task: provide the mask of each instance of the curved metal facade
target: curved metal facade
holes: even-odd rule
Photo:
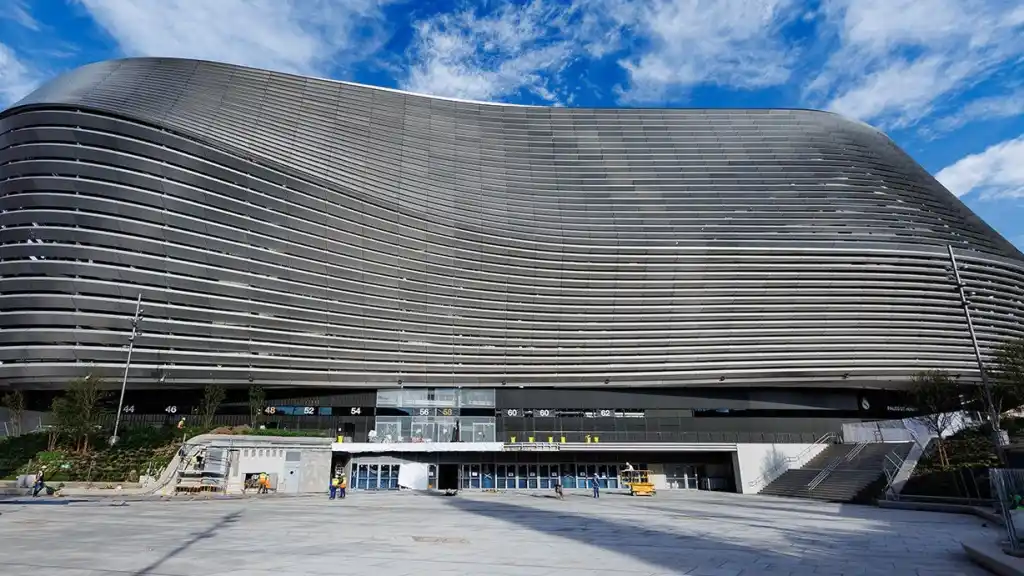
[[[87,65],[48,84],[0,116],[0,383],[29,386],[59,384],[88,370],[113,375],[122,370],[136,296],[142,292],[146,314],[132,363],[132,384],[368,385],[595,386],[894,386],[922,368],[945,368],[971,377],[977,371],[945,250],[952,243],[973,296],[975,320],[984,351],[1024,332],[1024,257],[873,128],[826,113],[796,110],[567,109],[460,102],[206,62],[168,59],[131,59]]]

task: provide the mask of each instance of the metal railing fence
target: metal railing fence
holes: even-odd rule
[[[992,493],[998,512],[1002,518],[1008,541],[1009,548],[1013,551],[1018,551],[1021,547],[1014,519],[1018,511],[1024,514],[1024,469],[998,469],[994,468],[989,470],[989,476]]]

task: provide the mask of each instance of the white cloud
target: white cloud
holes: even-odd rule
[[[838,49],[832,53],[826,66],[807,86],[808,96],[833,110],[888,127],[908,127],[948,105],[952,97],[1018,61],[1024,53],[1024,7],[1014,0],[829,0],[825,3],[824,20],[837,34]]]
[[[39,31],[40,27],[39,23],[33,16],[23,0],[6,0],[6,4],[3,11],[0,11],[0,17],[11,20],[32,31]]]
[[[621,93],[626,102],[656,102],[664,99],[673,92],[701,84],[717,84],[743,88],[754,88],[779,84],[789,80],[794,53],[783,37],[781,27],[802,15],[789,0],[649,0],[630,3],[633,9],[632,21],[627,24],[630,31],[641,36],[648,45],[639,55],[634,54],[620,62],[629,75],[629,84]]]
[[[0,43],[0,108],[6,107],[25,96],[41,83],[44,76],[41,72],[19,59],[17,54],[7,45]]]
[[[78,0],[98,24],[110,34],[125,54],[135,56],[163,56],[214,60],[280,71],[323,76],[331,74],[335,67],[354,63],[373,54],[388,36],[382,25],[381,6],[386,0]]]
[[[418,92],[481,100],[494,99],[527,90],[550,102],[563,103],[569,96],[560,89],[558,75],[569,64],[581,58],[600,59],[630,47],[635,51],[619,61],[630,81],[618,90],[621,99],[629,103],[659,101],[697,84],[720,84],[746,88],[778,84],[789,79],[792,51],[779,32],[783,25],[802,14],[790,9],[793,0],[575,0],[567,4],[550,0],[531,0],[524,4],[503,3],[493,10],[466,9],[453,13],[436,15],[416,24],[411,66],[403,87]]]
[[[1024,135],[991,146],[980,153],[967,156],[940,171],[935,178],[958,197],[972,192],[984,199],[1003,197],[1024,197]]]
[[[967,103],[962,107],[934,123],[933,129],[937,132],[949,132],[975,121],[989,120],[1024,116],[1024,89],[1020,89],[1008,93],[979,98]]]
[[[970,64],[950,65],[937,56],[910,62],[900,60],[892,62],[885,68],[868,75],[860,83],[829,102],[829,109],[844,115],[861,119],[868,119],[888,115],[891,125],[900,126],[910,124],[929,113],[936,95],[950,91],[965,80],[974,68]]]
[[[575,12],[576,7],[553,4],[544,0],[533,0],[523,5],[504,4],[499,8],[487,13],[472,9],[442,14],[414,23],[415,35],[409,55],[411,63],[402,87],[408,90],[426,94],[476,100],[494,100],[525,89],[550,102],[558,102],[557,74],[570,60],[577,49],[571,33],[578,31],[568,25]]]

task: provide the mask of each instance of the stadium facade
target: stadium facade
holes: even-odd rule
[[[579,457],[611,465],[642,445],[652,454],[670,445],[807,444],[847,422],[892,418],[905,410],[893,396],[915,371],[941,367],[976,383],[978,372],[947,250],[952,247],[970,292],[978,339],[985,355],[1006,339],[1024,336],[1024,257],[876,129],[829,113],[801,110],[578,109],[482,104],[191,60],[129,59],[92,64],[59,77],[0,114],[0,387],[30,390],[40,398],[89,372],[119,385],[138,295],[145,309],[128,374],[127,406],[135,419],[191,412],[207,383],[230,388],[224,416],[246,421],[245,390],[259,384],[270,396],[273,425],[336,427],[353,441],[535,443],[596,444],[618,455]]]

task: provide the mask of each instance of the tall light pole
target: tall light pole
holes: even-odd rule
[[[952,245],[947,245],[948,252],[956,284],[960,298],[981,378],[985,402],[988,413],[997,455],[1002,459],[1002,447],[1006,444],[999,426],[999,416],[994,403],[990,382],[984,364],[974,327],[964,283],[961,278]]]
[[[129,348],[122,380],[120,396],[113,434],[109,441],[111,445],[115,444],[118,440],[118,430],[123,408],[126,386],[133,350],[135,340],[138,334],[139,324],[141,320],[143,311],[141,307],[142,295],[140,291],[137,301],[135,314],[132,320],[132,332],[129,338]]]

